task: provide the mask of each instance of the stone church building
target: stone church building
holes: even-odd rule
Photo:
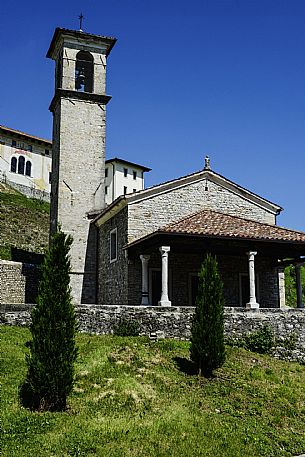
[[[279,307],[284,305],[284,288],[283,267],[290,263],[296,266],[298,285],[298,305],[302,305],[301,300],[300,265],[305,254],[305,233],[278,227],[275,220],[282,208],[229,180],[211,169],[210,162],[207,157],[201,171],[142,190],[125,193],[108,205],[105,193],[105,141],[106,107],[111,98],[106,92],[106,74],[107,58],[116,42],[115,38],[95,35],[84,32],[56,28],[47,56],[55,61],[55,94],[50,106],[53,117],[53,153],[51,195],[51,231],[60,224],[63,231],[73,236],[71,285],[75,303],[96,303],[102,305],[127,305],[192,306],[195,302],[198,279],[197,274],[205,254],[209,252],[216,255],[224,285],[225,298],[227,306],[266,307]]]

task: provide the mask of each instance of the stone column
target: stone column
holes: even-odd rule
[[[304,308],[304,306],[302,296],[302,291],[301,272],[301,267],[300,263],[295,265],[296,283],[297,302],[297,308]]]
[[[257,253],[258,252],[252,251],[251,251],[247,253],[248,257],[249,267],[249,279],[250,293],[250,297],[249,301],[246,305],[246,308],[259,308],[259,305],[256,300],[255,285],[255,275],[254,262],[254,258]]]
[[[149,301],[148,284],[148,262],[150,258],[150,255],[140,255],[140,257],[142,264],[142,294],[141,305],[149,305]]]
[[[158,303],[159,306],[171,306],[171,301],[169,301],[168,294],[168,252],[170,251],[170,247],[168,246],[163,246],[158,249],[161,253],[162,259],[162,292],[160,301]]]
[[[278,275],[279,293],[279,300],[280,308],[281,308],[285,307],[286,303],[285,290],[285,275],[283,267],[278,270]]]

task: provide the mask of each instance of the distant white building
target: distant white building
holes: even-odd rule
[[[51,185],[50,185],[52,161],[52,143],[47,140],[0,125],[0,181],[6,182],[29,197],[41,198],[48,201],[50,198]]]
[[[144,189],[144,173],[150,171],[151,169],[141,165],[118,158],[105,160],[105,203],[109,205],[120,196],[136,192]]]
[[[29,197],[41,198],[50,201],[51,183],[52,155],[52,142],[29,134],[0,125],[0,181],[6,182]],[[120,196],[136,192],[144,189],[144,173],[150,171],[151,169],[135,163],[118,158],[114,158],[106,160],[105,175],[105,201],[106,205],[110,204]]]

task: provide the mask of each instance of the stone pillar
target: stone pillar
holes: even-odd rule
[[[248,257],[249,267],[249,279],[250,293],[250,297],[249,301],[246,305],[247,308],[259,308],[259,305],[256,300],[255,285],[255,275],[254,262],[254,258],[257,253],[258,252],[252,251],[251,251],[247,253]]]
[[[163,246],[158,249],[161,253],[162,259],[162,292],[160,301],[158,303],[159,306],[171,306],[171,301],[169,301],[168,294],[168,252],[170,251],[170,247],[168,246]]]
[[[286,303],[285,284],[285,276],[284,269],[282,268],[278,270],[278,275],[279,293],[279,300],[280,308],[285,307]]]
[[[150,255],[140,255],[140,257],[142,264],[142,294],[141,305],[149,305],[148,283],[148,262],[150,258]]]
[[[301,267],[300,263],[295,265],[296,283],[297,302],[297,308],[304,308],[304,306],[302,296],[302,291],[301,272]]]

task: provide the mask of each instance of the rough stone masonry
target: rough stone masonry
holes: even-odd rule
[[[156,307],[116,305],[110,306],[80,305],[76,307],[79,323],[79,331],[96,334],[111,334],[115,325],[122,319],[137,321],[140,325],[140,333],[153,339],[162,338],[170,338],[188,340],[190,336],[191,323],[194,312],[194,307]],[[280,345],[273,351],[273,355],[280,358],[284,357],[293,360],[305,362],[305,310],[292,308],[282,309],[272,309],[262,308],[253,310],[242,308],[225,308],[225,337],[238,337],[257,330],[266,325],[271,327],[277,339],[282,342],[293,337],[295,341],[295,348],[288,349]],[[34,305],[0,305],[0,324],[29,326],[31,320],[30,313]]]

